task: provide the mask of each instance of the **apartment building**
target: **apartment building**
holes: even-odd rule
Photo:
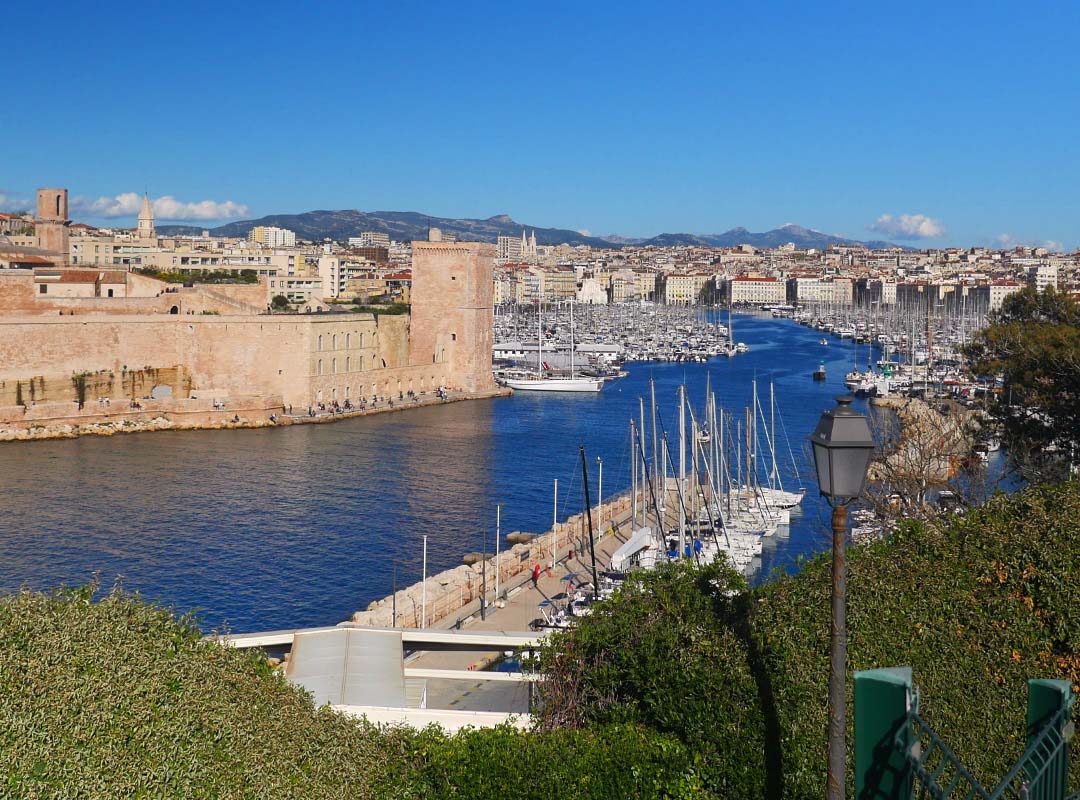
[[[248,233],[248,241],[270,248],[290,248],[296,246],[296,234],[290,230],[272,226],[257,226]]]
[[[774,277],[742,276],[733,279],[729,282],[731,304],[781,304],[785,302],[786,296],[786,285]]]

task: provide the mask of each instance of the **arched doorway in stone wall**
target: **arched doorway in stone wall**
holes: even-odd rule
[[[173,305],[170,309],[169,314],[174,315],[178,315],[179,313],[179,308],[177,305]]]

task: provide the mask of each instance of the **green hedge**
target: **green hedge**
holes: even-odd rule
[[[452,738],[436,730],[377,729],[313,706],[310,697],[271,670],[261,656],[203,641],[193,623],[117,590],[95,603],[93,587],[47,595],[25,592],[0,600],[0,797],[172,797],[195,798],[269,797],[341,800],[347,798],[681,797],[694,793],[694,760],[679,740],[629,726],[535,735],[507,728],[466,732]]]
[[[543,713],[546,726],[634,722],[676,736],[705,759],[699,768],[706,787],[721,797],[822,797],[825,783],[830,576],[828,558],[814,559],[801,572],[745,594],[729,591],[732,578],[721,571],[672,567],[646,577],[574,630],[557,638],[543,656],[551,676],[542,693],[548,703]],[[1027,678],[1048,677],[1080,681],[1080,495],[1075,484],[1031,489],[1010,497],[998,496],[966,517],[938,527],[909,526],[888,541],[849,551],[849,670],[912,665],[925,716],[984,785],[994,786],[1023,750]]]
[[[700,796],[700,783],[694,769],[695,759],[677,739],[627,725],[598,727],[594,729],[529,732],[506,727],[471,731],[451,738],[431,729],[417,734],[397,732],[408,744],[413,776],[405,796],[433,800],[473,798],[514,798],[518,800],[546,800],[564,797],[579,800],[618,798],[676,798]]]
[[[176,620],[170,613],[117,592],[94,604],[92,588],[49,595],[24,592],[0,602],[0,784],[2,797],[271,797],[336,798],[373,796],[370,788],[393,764],[392,752],[372,733],[326,710],[315,710],[309,699],[276,674],[256,655],[204,642],[189,620]]]

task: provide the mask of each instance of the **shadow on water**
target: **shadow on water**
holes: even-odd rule
[[[779,434],[777,460],[786,487],[810,490],[787,535],[769,538],[760,573],[793,568],[798,557],[827,548],[827,518],[813,488],[806,439],[822,409],[831,406],[855,357],[851,344],[818,345],[820,334],[785,320],[736,316],[736,336],[752,348],[749,354],[702,364],[631,364],[630,375],[596,395],[560,396],[522,393],[514,397],[449,405],[319,425],[272,429],[162,433],[1,445],[8,478],[1,487],[0,590],[84,583],[98,570],[106,584],[119,574],[127,588],[181,610],[196,609],[207,629],[227,621],[234,631],[334,624],[391,591],[392,563],[398,562],[398,586],[420,579],[422,536],[429,536],[429,574],[460,564],[463,553],[493,547],[496,504],[502,504],[503,532],[548,530],[553,514],[553,480],[559,479],[559,518],[581,511],[582,493],[578,445],[586,445],[594,498],[599,484],[597,457],[602,460],[605,497],[630,485],[630,421],[654,377],[664,425],[675,442],[678,386],[685,381],[691,403],[703,407],[707,375],[721,405],[741,419],[751,400],[751,382],[756,376],[767,421],[769,383],[775,383]],[[820,384],[810,380],[819,360],[824,358],[829,378]]]

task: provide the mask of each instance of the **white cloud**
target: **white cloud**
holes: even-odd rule
[[[994,238],[994,243],[1000,249],[1007,250],[1022,246],[1046,248],[1048,251],[1060,253],[1066,251],[1063,242],[1055,240],[1046,240],[1042,241],[1030,240],[1023,240],[1006,233],[1002,233]]]
[[[169,195],[152,199],[152,206],[157,220],[218,220],[246,216],[249,212],[248,206],[228,200],[221,202],[210,200],[194,202],[182,202]],[[137,216],[142,204],[142,196],[134,192],[125,192],[112,197],[101,197],[94,199],[78,196],[71,201],[72,209],[91,217],[110,218]]]
[[[23,211],[30,210],[32,205],[29,199],[17,196],[4,190],[0,190],[0,211]]]
[[[935,239],[944,236],[946,229],[942,222],[921,214],[905,214],[899,215],[883,214],[873,223],[867,226],[868,230],[876,231],[890,237],[905,240],[928,239]]]
[[[581,229],[577,231],[580,235],[585,236],[593,236],[592,232],[588,229]]]

